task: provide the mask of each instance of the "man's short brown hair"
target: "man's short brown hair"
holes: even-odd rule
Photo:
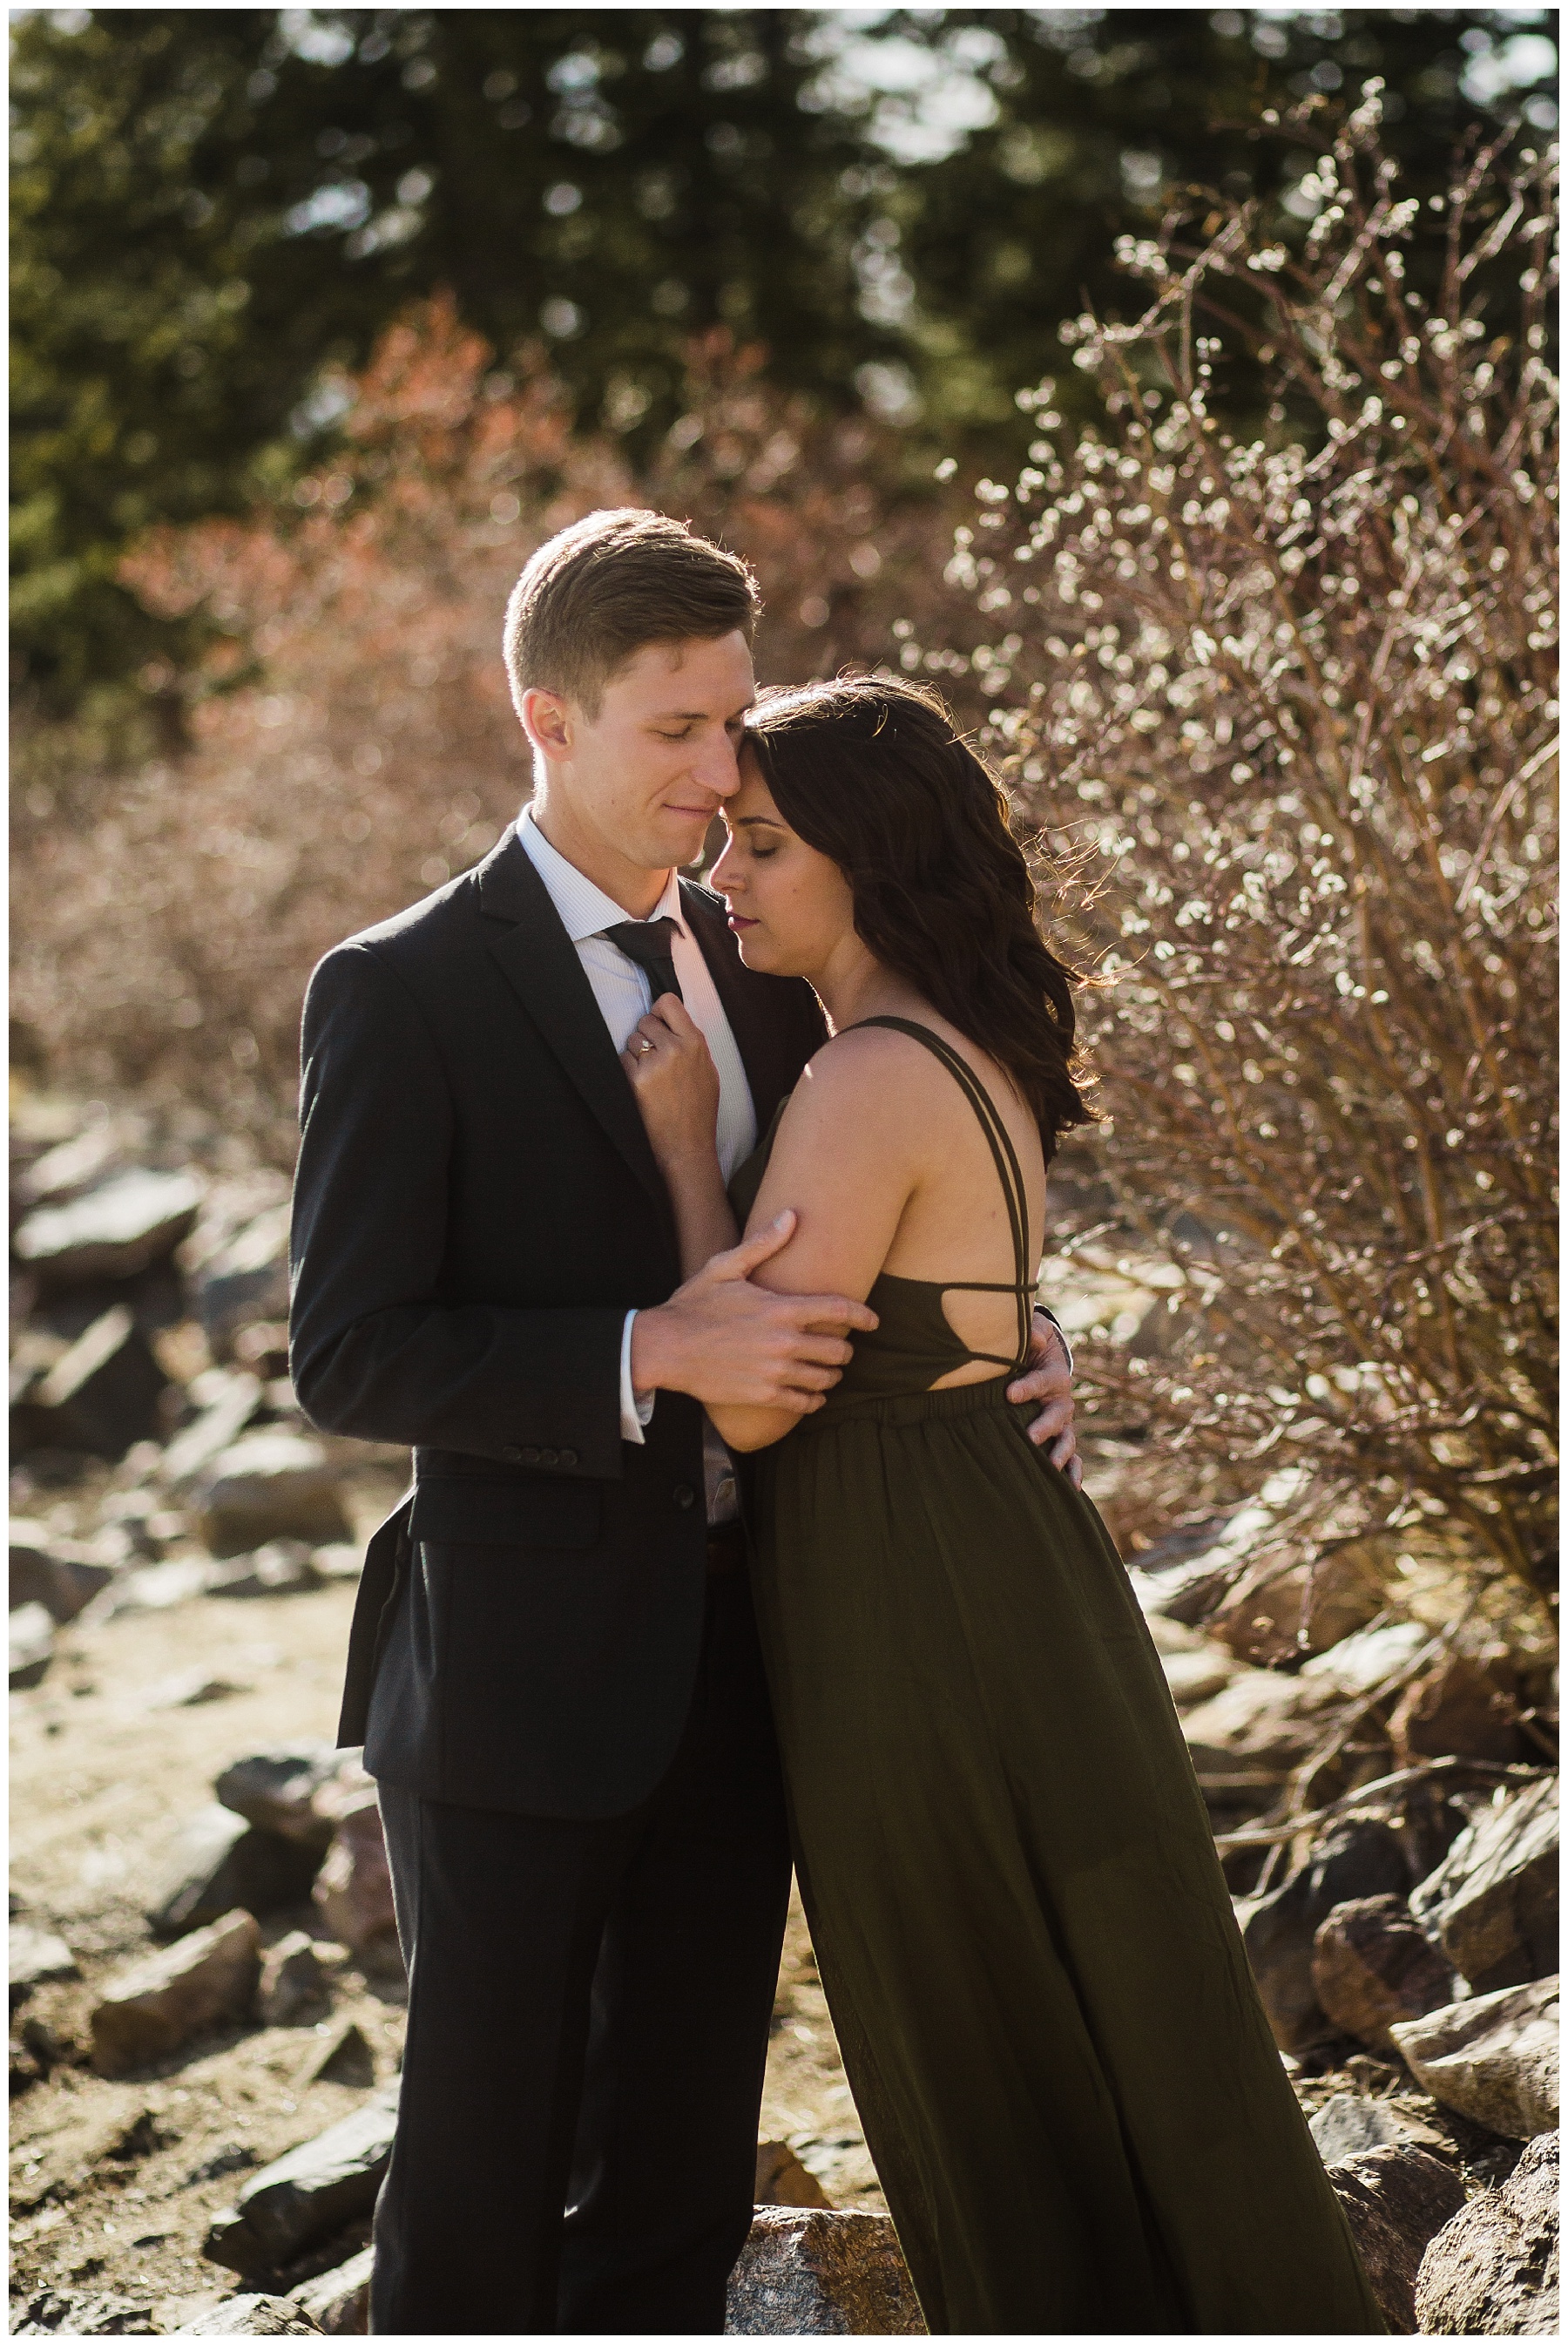
[[[604,687],[619,668],[648,644],[717,638],[738,630],[751,642],[761,607],[757,581],[746,563],[670,517],[638,508],[597,510],[548,540],[528,561],[508,601],[503,647],[514,703],[520,713],[523,692],[542,688],[575,700],[596,716]]]

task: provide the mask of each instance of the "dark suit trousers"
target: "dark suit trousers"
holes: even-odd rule
[[[789,1881],[788,1834],[771,1719],[746,1576],[742,1571],[709,1581],[701,1660],[684,1737],[667,1776],[642,1807],[610,1820],[558,1820],[434,1802],[384,1782],[379,1792],[410,1988],[398,2132],[376,2213],[371,2329],[388,2334],[721,2333],[727,2279],[751,2222],[758,2116]]]

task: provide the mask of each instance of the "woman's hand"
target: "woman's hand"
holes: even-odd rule
[[[657,1159],[668,1176],[674,1167],[715,1157],[719,1078],[705,1037],[677,995],[668,993],[639,1022],[620,1056]]]

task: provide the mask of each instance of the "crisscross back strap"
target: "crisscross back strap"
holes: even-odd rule
[[[1013,1247],[1015,1272],[1014,1282],[940,1281],[943,1291],[1011,1292],[1017,1299],[1019,1317],[1018,1365],[1026,1359],[1030,1334],[1030,1284],[1029,1278],[1027,1190],[1019,1160],[1008,1129],[990,1096],[961,1056],[944,1039],[925,1025],[895,1016],[879,1016],[859,1021],[860,1027],[882,1027],[902,1033],[929,1049],[951,1073],[971,1105],[984,1132],[1003,1191]],[[976,1352],[970,1356],[1009,1365],[997,1355]]]

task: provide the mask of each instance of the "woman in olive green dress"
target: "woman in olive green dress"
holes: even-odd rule
[[[852,2089],[930,2330],[979,2333],[1376,2333],[1383,2328],[1258,2000],[1162,1671],[1115,1551],[1091,1502],[1032,1446],[1004,1390],[1023,1357],[1044,1219],[1046,1166],[1059,1133],[1088,1118],[1075,1080],[1069,975],[1038,935],[1031,885],[996,785],[933,702],[910,687],[866,680],[769,696],[753,713],[718,884],[749,966],[810,978],[834,1031],[727,1198],[714,1150],[717,1082],[699,1032],[672,995],[654,1005],[624,1059],[671,1190],[688,1271],[784,1210],[797,1217],[789,1242],[756,1275],[776,1288],[866,1295],[879,1324],[804,1416],[736,1408],[714,1416],[744,1466],[754,1586],[814,1947]]]

